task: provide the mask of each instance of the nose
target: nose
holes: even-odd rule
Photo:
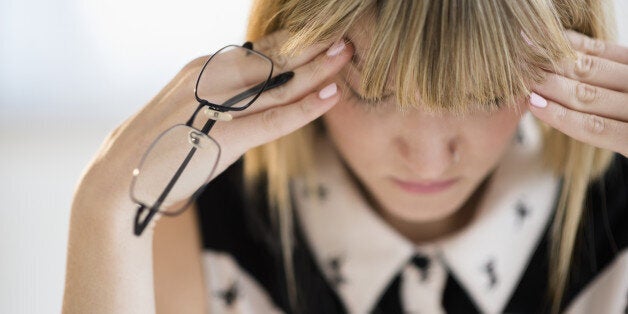
[[[460,145],[455,124],[451,121],[441,116],[431,116],[411,114],[400,124],[399,134],[394,138],[394,145],[398,151],[404,169],[400,170],[407,171],[406,175],[414,180],[429,181],[451,179],[450,170],[455,162],[455,152],[460,150]]]

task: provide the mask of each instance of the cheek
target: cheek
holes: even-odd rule
[[[322,116],[324,124],[331,139],[336,143],[339,148],[356,149],[352,147],[363,142],[363,138],[368,131],[363,120],[356,116],[360,113],[356,110],[355,106],[345,101],[342,101]]]
[[[365,164],[376,157],[376,154],[383,152],[380,148],[386,145],[386,135],[381,131],[389,129],[385,119],[378,115],[367,112],[357,104],[350,101],[342,101],[325,114],[322,118],[330,139],[335,143],[337,148],[346,158],[357,164]]]

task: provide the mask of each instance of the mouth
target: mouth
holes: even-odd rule
[[[400,180],[396,178],[390,179],[399,187],[405,191],[412,193],[419,194],[430,194],[442,192],[452,187],[455,183],[459,181],[459,178],[452,179],[440,181],[428,181],[424,182],[408,181]]]

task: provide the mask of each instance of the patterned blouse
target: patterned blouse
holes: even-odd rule
[[[327,140],[318,142],[316,190],[308,190],[300,177],[291,181],[294,216],[294,248],[292,268],[297,290],[296,309],[291,309],[278,230],[273,226],[267,205],[266,187],[261,183],[258,193],[248,198],[244,197],[241,159],[213,180],[197,201],[203,248],[204,278],[208,293],[207,298],[211,313],[538,313],[549,312],[548,285],[550,230],[562,181],[542,166],[540,155],[542,144],[539,130],[528,112],[522,120],[509,148],[489,179],[486,190],[471,221],[459,231],[424,245],[415,245],[387,224],[369,205],[353,182],[339,156]],[[581,231],[574,252],[570,276],[561,304],[561,313],[628,313],[628,159],[616,153],[611,166],[603,178],[589,185]]]

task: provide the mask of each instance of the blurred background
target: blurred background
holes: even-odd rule
[[[70,206],[74,189],[83,170],[108,133],[125,119],[144,105],[189,61],[196,57],[208,54],[227,44],[239,44],[243,42],[251,0],[181,0],[175,1],[123,0],[0,0],[0,178],[0,313],[60,313],[62,303]]]
[[[57,313],[61,311],[70,209],[73,192],[81,173],[108,133],[125,119],[144,105],[191,59],[210,53],[227,44],[243,42],[250,0],[210,1],[191,0],[165,1],[131,0],[86,1],[72,0],[0,0],[0,177],[0,255],[0,313]],[[628,0],[615,0],[619,42],[628,46]]]

